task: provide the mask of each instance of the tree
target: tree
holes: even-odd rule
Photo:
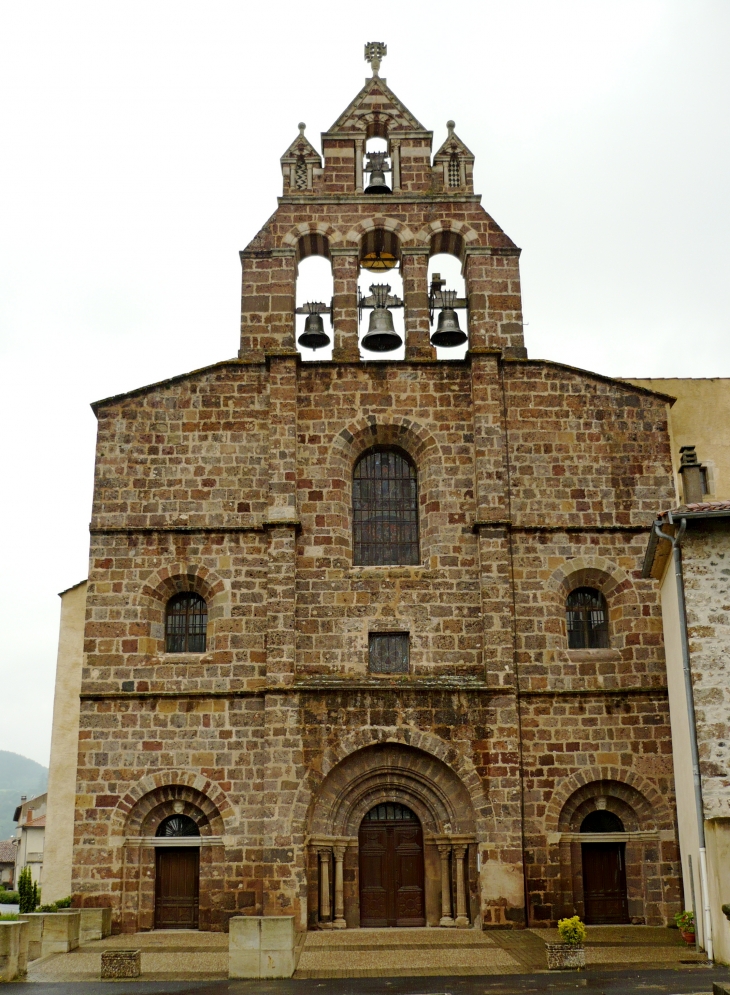
[[[19,908],[19,913],[30,913],[34,912],[37,902],[37,885],[33,881],[30,867],[26,865],[21,871],[18,878]]]

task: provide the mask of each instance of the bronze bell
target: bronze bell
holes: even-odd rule
[[[363,192],[366,194],[390,194],[392,192],[385,179],[385,174],[383,170],[373,169],[370,176],[370,182]]]
[[[391,312],[386,307],[376,307],[371,311],[368,331],[362,341],[362,348],[374,352],[387,352],[399,348],[403,341],[399,333],[395,331]]]
[[[437,327],[430,339],[432,345],[444,348],[452,348],[461,345],[467,341],[467,336],[460,328],[456,311],[452,308],[446,307],[441,310],[438,319]]]
[[[317,313],[311,313],[306,316],[304,330],[298,339],[298,343],[303,347],[315,350],[330,344],[330,336],[325,332],[323,320],[321,314]]]

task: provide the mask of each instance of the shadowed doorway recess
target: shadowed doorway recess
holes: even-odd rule
[[[200,852],[197,846],[161,847],[156,850],[155,909],[155,929],[197,929],[199,922],[199,862]],[[195,821],[186,815],[176,814],[163,820],[156,831],[157,838],[172,838],[199,837],[199,830]]]
[[[367,813],[361,824],[359,833],[360,895],[361,927],[425,926],[423,834],[419,820],[409,808],[400,804],[384,803],[376,806]]]
[[[583,884],[585,907],[585,920],[587,924],[623,924],[629,922],[626,878],[625,842],[607,842],[582,843]],[[599,810],[589,814],[581,823],[581,833],[615,833],[625,831],[621,818],[609,811]]]

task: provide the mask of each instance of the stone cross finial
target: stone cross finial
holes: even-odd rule
[[[299,133],[300,131],[300,136],[303,137],[306,126],[305,122],[300,122],[298,125]]]
[[[453,120],[449,120],[448,122],[447,120],[448,137],[452,137],[455,127],[455,123]]]
[[[370,62],[372,70],[373,76],[377,77],[382,58],[386,56],[387,52],[387,47],[385,43],[379,42],[370,42],[365,44],[365,60]]]

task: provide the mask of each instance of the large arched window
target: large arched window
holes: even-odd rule
[[[566,603],[566,620],[569,649],[609,648],[608,627],[608,613],[605,598],[598,590],[587,587],[580,587],[569,593]]]
[[[188,592],[175,595],[167,604],[166,613],[166,653],[201,653],[206,651],[207,606],[205,601],[200,595]]]
[[[416,468],[400,450],[378,448],[367,451],[356,464],[353,477],[353,561],[355,565],[417,565],[419,561],[418,522],[418,493]]]

